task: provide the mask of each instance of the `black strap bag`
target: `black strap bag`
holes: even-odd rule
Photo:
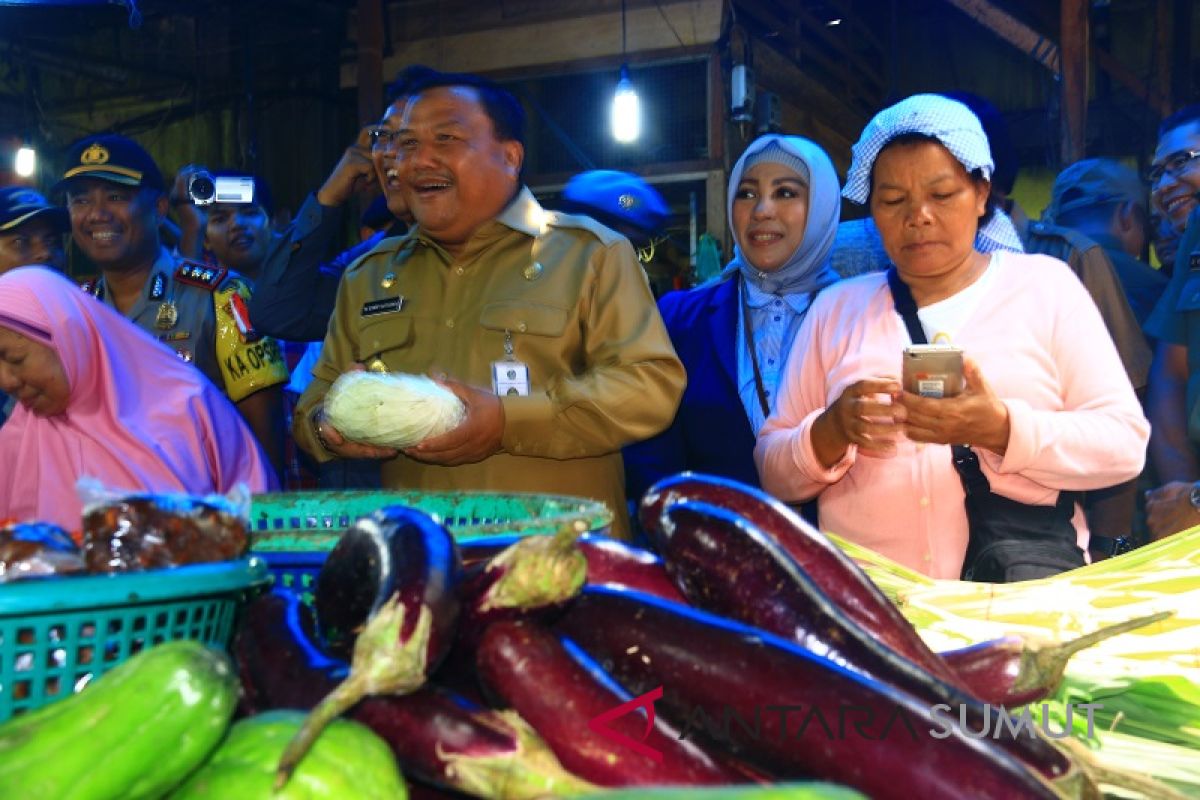
[[[1027,505],[993,493],[975,452],[967,445],[952,445],[953,463],[963,485],[969,529],[969,540],[961,578],[968,581],[1006,583],[1045,577],[1085,565],[1084,554],[1076,544],[1076,532],[1071,522],[1075,497],[1073,493],[1061,491],[1055,506]],[[901,315],[914,345],[928,342],[917,315],[917,307],[910,291],[893,266],[888,271],[888,280],[897,312]]]

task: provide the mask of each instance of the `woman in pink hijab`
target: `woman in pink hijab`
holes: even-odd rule
[[[54,522],[68,530],[80,529],[82,508],[74,486],[80,477],[95,477],[111,489],[195,494],[224,493],[242,481],[255,493],[277,488],[273,472],[235,407],[199,372],[127,320],[82,291],[61,274],[41,267],[23,267],[0,276],[0,390],[16,398],[17,406],[0,431],[0,518]]]

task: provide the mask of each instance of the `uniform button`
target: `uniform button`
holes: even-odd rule
[[[455,274],[460,276],[464,274],[465,272],[464,268],[460,266],[455,269]]]
[[[520,322],[517,327],[518,331],[520,332],[524,332],[527,330],[527,326],[525,322]]]
[[[931,553],[926,553],[923,557],[923,559],[926,563],[931,562],[932,558],[931,557]]]
[[[769,365],[773,365],[775,363],[775,359],[771,358],[772,359],[768,359],[768,361]]]
[[[449,328],[453,328],[455,323],[453,319],[452,318],[446,320],[446,326]]]
[[[781,321],[781,317],[780,315],[777,315],[773,317],[775,322]]]
[[[919,501],[920,506],[925,507],[929,505],[929,497],[921,497]]]

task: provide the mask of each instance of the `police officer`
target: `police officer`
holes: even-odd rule
[[[173,349],[184,360],[193,363],[237,405],[277,470],[280,464],[283,431],[281,389],[289,375],[276,341],[255,334],[245,307],[251,291],[237,273],[174,257],[162,245],[158,233],[168,205],[162,176],[150,155],[138,143],[117,134],[85,137],[70,148],[60,188],[65,190],[72,234],[77,245],[100,268],[101,276],[83,287]]]
[[[629,239],[645,269],[656,297],[677,287],[676,280],[682,271],[666,252],[665,228],[670,216],[670,210],[661,194],[641,177],[631,173],[614,170],[590,170],[573,176],[564,188],[558,208],[569,213],[587,215]]]
[[[0,188],[0,274],[19,266],[42,264],[61,270],[65,268],[63,236],[70,227],[65,209],[51,205],[39,192],[22,186]]]
[[[589,496],[606,502],[614,513],[614,534],[628,536],[620,447],[663,430],[673,418],[686,379],[628,240],[586,217],[544,211],[521,182],[523,114],[515,98],[496,85],[473,76],[437,76],[414,88],[402,114],[388,116],[373,138],[378,172],[402,193],[418,225],[408,236],[385,240],[345,272],[320,360],[296,410],[296,442],[319,458],[380,457],[384,487],[548,492]],[[347,440],[324,416],[323,399],[334,379],[360,365],[385,371],[444,375],[467,409],[461,426],[400,452]]]

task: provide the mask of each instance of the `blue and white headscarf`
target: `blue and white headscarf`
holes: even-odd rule
[[[836,171],[829,157],[819,145],[803,137],[768,134],[753,141],[733,167],[728,184],[727,199],[727,218],[732,221],[734,202],[738,186],[749,163],[757,163],[756,155],[771,147],[777,147],[807,167],[808,195],[808,214],[802,243],[779,270],[763,272],[754,268],[735,245],[733,258],[722,273],[722,278],[740,270],[745,280],[766,293],[778,295],[814,292],[835,281],[838,276],[829,265],[828,258],[836,233],[840,217],[839,184]]]
[[[916,94],[880,112],[865,126],[858,142],[853,146],[853,156],[842,195],[853,202],[865,205],[870,194],[872,170],[877,157],[886,144],[901,134],[918,133],[934,137],[955,156],[968,172],[980,170],[984,178],[991,180],[994,164],[986,135],[978,118],[966,105],[940,95],[930,94]],[[1010,219],[997,207],[988,223],[978,229],[975,248],[984,253],[999,250],[1022,252],[1024,248]]]

